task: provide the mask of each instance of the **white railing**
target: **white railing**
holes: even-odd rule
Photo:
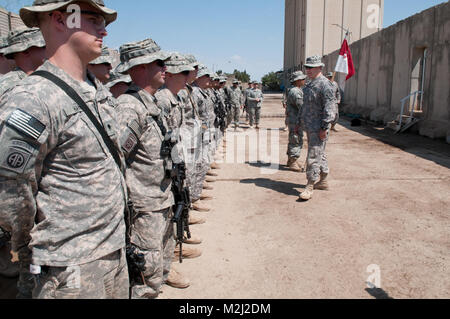
[[[405,111],[405,104],[407,100],[411,101],[411,97],[413,97],[413,101],[412,105],[410,102],[409,111],[409,113],[412,120],[414,113],[414,112],[416,105],[417,95],[424,93],[421,91],[417,91],[410,94],[401,100],[402,105],[401,107],[401,111],[399,121],[398,128],[397,132],[401,130],[403,122],[403,118]]]

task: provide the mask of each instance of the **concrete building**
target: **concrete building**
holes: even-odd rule
[[[343,111],[349,113],[358,114],[367,119],[386,124],[397,119],[401,111],[401,100],[414,92],[423,91],[423,94],[418,94],[414,104],[413,98],[407,100],[406,110],[410,105],[413,114],[408,114],[420,119],[419,123],[411,129],[431,138],[446,138],[450,144],[450,3],[446,2],[415,15],[379,32],[351,44],[350,46],[357,74],[345,83],[345,105]],[[339,50],[325,56],[326,71],[333,71],[339,54]]]
[[[9,12],[4,9],[0,7],[0,36],[7,36],[9,32],[10,31],[20,27],[25,27],[20,17],[17,15],[13,13]]]
[[[285,16],[284,69],[286,77],[295,70],[301,69],[307,57],[314,55],[326,55],[341,47],[346,32],[340,26],[342,26],[351,32],[351,41],[356,41],[381,30],[383,23],[384,0],[285,0]]]

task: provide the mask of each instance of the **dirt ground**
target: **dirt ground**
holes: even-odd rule
[[[204,213],[208,223],[192,227],[192,232],[205,240],[200,247],[204,254],[199,258],[185,261],[176,267],[191,280],[191,287],[183,291],[167,287],[163,289],[162,299],[252,299],[355,298],[359,299],[386,298],[450,298],[450,145],[415,135],[393,136],[392,132],[371,126],[351,127],[349,120],[341,119],[338,133],[333,133],[327,147],[331,172],[330,177],[331,191],[316,191],[311,202],[302,202],[297,199],[306,184],[306,174],[286,171],[288,133],[280,131],[279,161],[280,167],[269,174],[260,170],[266,167],[263,163],[223,163],[212,192],[214,199],[207,204],[213,208],[212,213]],[[280,95],[268,95],[265,101],[261,128],[276,130],[284,126],[284,119],[270,116],[283,114]],[[374,270],[379,271],[379,289],[369,289],[366,281],[374,282]],[[307,158],[304,150],[301,161]],[[228,137],[227,148],[232,144]]]
[[[288,133],[280,130],[284,125],[281,95],[267,95],[263,108],[262,131],[279,138],[275,167],[269,167],[266,160],[258,162],[249,158],[241,162],[225,161],[213,186],[214,199],[207,202],[213,211],[201,214],[207,218],[207,223],[190,227],[193,234],[202,237],[204,241],[199,247],[204,252],[200,258],[188,260],[174,266],[191,280],[191,287],[182,291],[165,286],[160,299],[286,299],[351,298],[362,299],[385,298],[450,298],[450,145],[411,134],[394,136],[390,131],[368,125],[352,128],[348,119],[341,119],[338,132],[331,135],[327,150],[331,170],[330,179],[331,191],[316,191],[310,202],[301,202],[297,198],[306,185],[306,175],[286,170]],[[0,292],[13,289],[10,282],[0,281]],[[381,289],[368,289],[367,281],[376,282]],[[238,145],[237,150],[248,153],[249,146]],[[227,137],[227,149],[233,146],[230,132]],[[305,160],[307,151],[303,151],[301,161]]]

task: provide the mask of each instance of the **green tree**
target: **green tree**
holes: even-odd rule
[[[244,83],[246,83],[250,82],[250,76],[245,70],[242,72],[238,70],[235,69],[233,73],[234,77],[238,80]]]
[[[265,75],[262,79],[262,84],[270,90],[273,91],[281,91],[281,81],[280,79],[275,72],[270,72],[270,73]]]

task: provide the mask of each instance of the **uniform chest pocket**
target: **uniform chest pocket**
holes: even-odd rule
[[[91,173],[93,169],[102,164],[108,157],[107,152],[100,141],[101,137],[89,119],[85,118],[81,112],[72,114],[64,127],[63,131],[60,135],[60,143],[58,149],[62,152],[63,160],[66,160],[68,163],[78,174],[83,175]]]
[[[156,122],[152,121],[147,125],[147,127],[141,138],[141,143],[148,157],[152,160],[157,160],[162,158],[161,155],[162,143],[164,139],[162,134]]]

